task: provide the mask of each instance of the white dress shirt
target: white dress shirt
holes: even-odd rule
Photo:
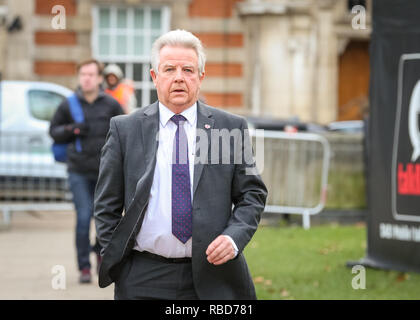
[[[150,195],[148,207],[143,222],[141,229],[137,237],[137,241],[134,249],[141,251],[146,251],[166,257],[176,258],[181,257],[191,257],[192,243],[192,237],[184,244],[172,234],[172,201],[171,197],[172,183],[172,161],[173,143],[177,128],[176,124],[170,120],[175,113],[159,102],[159,141],[156,158],[156,165]],[[190,175],[191,197],[191,201],[192,199],[194,164],[194,158],[195,142],[197,122],[197,103],[180,113],[187,119],[184,123],[184,128],[188,142],[188,150]]]
[[[176,124],[170,120],[175,113],[159,102],[159,141],[156,158],[156,165],[150,195],[148,207],[139,234],[137,235],[136,242],[134,249],[140,251],[147,251],[161,256],[170,258],[191,257],[192,253],[192,237],[184,244],[172,234],[172,201],[171,197],[172,181],[172,161],[173,143],[177,128]],[[188,142],[188,149],[191,195],[191,201],[193,201],[194,154],[196,143],[197,113],[197,105],[196,103],[181,113],[187,119],[184,123],[184,128]],[[232,243],[237,254],[237,247],[231,238],[227,236]]]

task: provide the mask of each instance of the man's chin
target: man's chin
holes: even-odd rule
[[[174,112],[178,113],[192,106],[194,102],[192,102],[188,100],[183,99],[181,100],[174,99],[170,101],[169,102],[167,106],[170,109]]]
[[[81,90],[84,94],[91,94],[96,92],[97,90],[97,88],[93,87],[92,89],[91,87],[85,88],[82,87]]]
[[[173,99],[169,102],[173,105],[177,107],[183,107],[188,105],[189,101],[185,99]]]

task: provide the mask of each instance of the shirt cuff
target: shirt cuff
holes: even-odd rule
[[[227,235],[222,235],[228,238],[232,244],[232,245],[234,249],[235,256],[233,257],[236,257],[238,253],[239,250],[238,249],[234,241],[231,237]]]

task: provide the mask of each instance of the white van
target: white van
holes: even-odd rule
[[[65,164],[57,163],[54,159],[51,149],[53,141],[49,134],[50,121],[60,103],[73,92],[70,89],[52,83],[42,82],[18,81],[1,81],[0,87],[0,177],[12,177],[53,178],[63,179],[67,176]]]

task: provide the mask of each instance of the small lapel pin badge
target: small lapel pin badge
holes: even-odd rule
[[[205,124],[205,126],[203,126],[207,129],[210,129],[210,125],[209,124]]]

